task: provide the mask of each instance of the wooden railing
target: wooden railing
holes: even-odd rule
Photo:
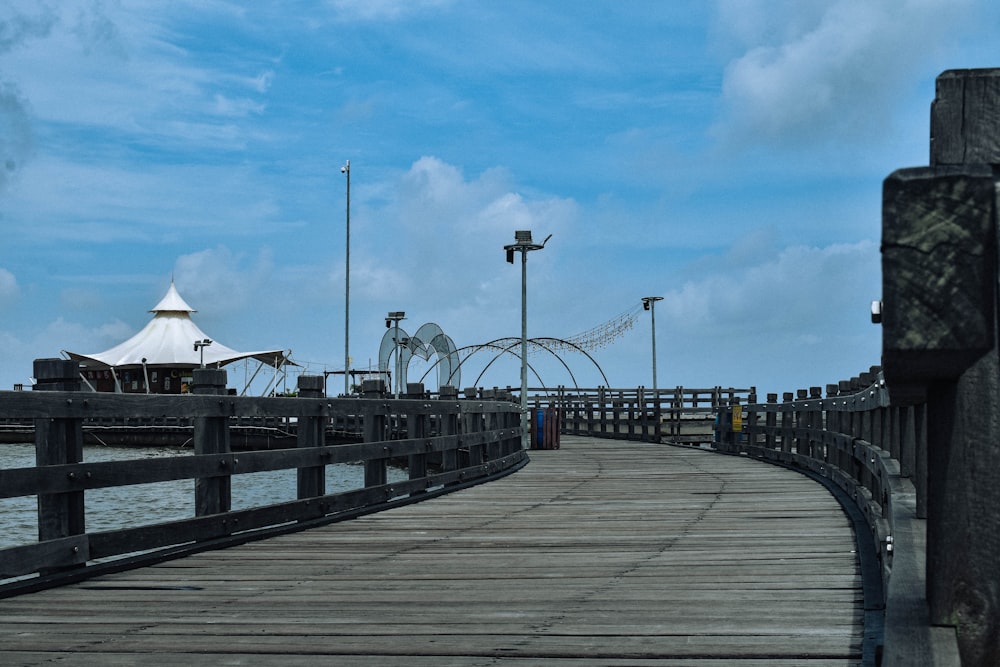
[[[710,443],[714,437],[714,422],[720,407],[728,405],[733,399],[746,400],[755,390],[717,387],[709,388],[688,388],[678,387],[654,391],[644,387],[629,389],[608,388],[582,389],[561,387],[544,395],[537,394],[530,397],[529,402],[537,410],[551,410],[550,414],[558,419],[563,433],[582,436],[686,444]]]
[[[945,550],[961,551],[961,545],[934,545],[927,542],[937,531],[927,524],[928,484],[934,484],[936,471],[928,469],[927,405],[910,401],[895,405],[880,366],[850,380],[826,386],[826,396],[819,387],[784,394],[781,402],[771,393],[766,402],[741,405],[736,401],[720,411],[716,450],[727,453],[748,456],[798,469],[825,483],[839,497],[850,515],[854,514],[865,593],[866,654],[872,659],[879,654],[884,665],[959,664],[956,628],[931,623],[926,594],[941,583],[934,581],[935,569],[926,567],[928,554]]]
[[[0,470],[0,498],[38,496],[38,541],[0,550],[0,596],[56,585],[99,573],[340,520],[429,497],[508,474],[528,462],[521,448],[518,406],[508,401],[460,400],[455,392],[445,392],[436,400],[387,399],[374,382],[365,398],[333,399],[322,396],[322,377],[301,377],[297,398],[252,398],[227,395],[224,370],[195,370],[194,395],[177,396],[109,394],[74,391],[75,363],[55,359],[34,367],[41,391],[0,393],[0,416],[35,420],[36,467]],[[83,420],[123,416],[153,419],[184,417],[193,419],[193,455],[126,461],[88,462],[83,459]],[[104,532],[86,531],[86,493],[92,489],[193,479],[195,517]],[[232,510],[232,478],[236,475],[286,469],[297,470],[297,500],[242,510]],[[239,419],[273,417],[294,419],[297,442],[289,449],[232,452],[229,427]],[[336,493],[326,492],[326,465],[361,461],[365,465],[364,488]],[[363,424],[364,443],[326,445],[326,425],[331,419]],[[407,479],[389,483],[386,471],[391,462],[408,468]]]

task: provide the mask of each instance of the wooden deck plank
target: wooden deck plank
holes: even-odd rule
[[[529,466],[502,480],[353,521],[189,557],[61,588],[0,601],[0,664],[149,665],[195,664],[209,658],[216,664],[314,665],[318,656],[339,656],[341,663],[365,665],[607,664],[610,659],[637,665],[852,665],[860,663],[863,613],[861,585],[851,526],[826,489],[791,471],[750,460],[644,443],[564,437],[561,450],[533,452]]]

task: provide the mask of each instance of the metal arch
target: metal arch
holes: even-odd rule
[[[493,340],[484,344],[468,346],[461,348],[461,350],[472,350],[467,357],[460,362],[459,366],[470,358],[474,354],[480,350],[486,348],[497,349],[501,350],[484,368],[476,380],[475,384],[478,385],[479,381],[488,368],[501,356],[520,343],[520,339],[515,339],[506,337]],[[547,348],[535,339],[529,339],[529,343],[542,349],[552,354],[566,369],[574,383],[575,388],[579,389],[572,371],[562,358],[558,356],[555,352]],[[547,388],[544,382],[540,376],[530,363],[526,364],[547,393]],[[504,347],[500,344],[503,341],[510,341],[510,344]],[[510,353],[520,358],[519,354],[512,352]]]
[[[459,355],[452,339],[444,333],[440,326],[434,323],[424,323],[412,337],[402,327],[398,327],[399,337],[408,339],[406,346],[400,346],[400,377],[398,381],[402,387],[406,385],[408,365],[415,354],[427,361],[436,352],[437,360],[432,367],[439,366],[439,386],[448,382],[441,382],[446,376],[448,380],[459,370],[452,360]],[[379,351],[379,370],[383,373],[388,372],[389,359],[396,345],[394,338],[397,327],[387,329],[381,340]]]
[[[604,380],[606,386],[611,386],[603,370],[594,358],[580,346],[574,343],[562,339],[547,337],[529,339],[528,342],[555,355],[555,352],[539,341],[554,341],[557,343],[565,345],[581,353],[587,357],[599,372]],[[512,341],[511,345],[516,344],[520,339],[507,337],[503,338],[499,338],[484,344],[463,347],[458,351],[472,350],[466,358],[459,365],[469,358],[473,354],[480,349],[487,347],[499,348],[500,341]],[[572,378],[574,373],[566,367]],[[564,365],[561,358],[556,355]]]
[[[541,339],[528,339],[528,342],[550,353],[564,366],[573,382],[574,388],[579,389],[578,385],[571,369],[560,356],[537,341]],[[512,348],[520,344],[520,340],[517,339],[505,348],[502,349],[483,369],[476,381],[476,386],[482,376],[491,365],[495,361],[506,352],[510,352],[520,359],[520,354],[511,352]],[[544,383],[539,376],[537,372],[533,371],[545,390]],[[512,340],[510,339],[496,339],[499,340]],[[528,367],[532,368],[529,362]]]
[[[498,349],[502,349],[498,342],[515,339],[504,337],[506,338],[499,338],[483,344],[476,344],[462,347],[457,350],[457,352],[468,352],[467,356],[459,362],[457,369],[461,367],[464,363],[470,359],[473,354],[485,348]],[[451,376],[448,379],[448,384],[451,384]]]
[[[518,354],[510,351],[513,346],[503,349],[494,356],[481,372],[474,383],[477,387],[482,376],[491,365],[505,353],[511,353],[520,358]],[[540,376],[530,363],[526,363],[527,368],[531,370],[537,380],[542,386],[543,391],[547,394],[548,390],[544,382]],[[519,341],[515,344],[519,345]]]
[[[379,369],[380,373],[384,374],[388,372],[388,367],[389,359],[395,346],[394,339],[395,328],[389,328],[383,336],[379,348]],[[404,330],[400,326],[399,330],[401,335],[406,335]]]
[[[434,365],[439,367],[439,373],[438,382],[439,386],[448,383],[441,380],[450,380],[455,373],[452,359],[458,354],[453,342],[436,323],[424,323],[410,339],[403,353],[403,366],[407,369],[411,358],[415,355],[429,361],[432,354],[436,352],[437,360]],[[422,379],[426,377],[426,372]]]

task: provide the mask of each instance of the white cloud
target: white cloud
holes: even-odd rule
[[[6,269],[0,267],[0,306],[10,302],[17,298],[19,294],[19,289],[15,275]]]
[[[189,304],[197,310],[207,313],[211,317],[222,317],[230,314],[256,310],[263,305],[260,300],[263,293],[262,288],[273,273],[273,259],[270,250],[261,249],[255,257],[248,257],[225,246],[220,246],[180,256],[176,261],[174,276],[178,290]]]
[[[959,21],[968,2],[944,0],[888,0],[880,3],[866,0],[836,0],[832,2],[787,2],[779,4],[756,2],[725,2],[720,5],[720,20],[746,50],[725,69],[722,92],[726,118],[714,131],[725,139],[798,143],[804,141],[869,138],[883,132],[889,121],[892,101],[915,70],[919,70],[946,33],[941,26]]]
[[[715,270],[702,279],[689,282],[668,294],[661,307],[679,329],[691,332],[706,332],[710,335],[731,336],[735,332],[758,332],[774,336],[794,332],[822,338],[844,326],[844,321],[864,322],[870,300],[878,297],[881,287],[878,246],[870,240],[852,244],[838,244],[825,247],[796,246],[783,249],[775,255],[763,253],[764,262],[738,264],[727,271],[728,259],[718,260]]]
[[[458,168],[434,157],[422,157],[401,177],[390,204],[382,211],[372,211],[371,216],[379,221],[385,248],[398,258],[397,269],[410,276],[422,276],[421,283],[432,285],[451,301],[477,298],[476,285],[481,289],[496,289],[496,284],[490,279],[482,279],[504,270],[502,246],[514,242],[514,231],[522,229],[532,230],[539,242],[549,234],[564,238],[578,218],[576,202],[548,195],[517,192],[509,173],[502,169],[488,169],[474,179],[466,179]],[[455,275],[469,278],[456,281]]]

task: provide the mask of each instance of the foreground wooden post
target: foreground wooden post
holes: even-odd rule
[[[35,420],[36,466],[78,463],[83,461],[83,442],[82,419],[51,418]],[[39,542],[85,533],[84,493],[80,491],[71,492],[38,495],[38,532]],[[36,359],[33,364],[33,373],[36,383],[33,387],[33,391],[80,391],[79,364],[75,361],[60,359]]]
[[[365,442],[378,442],[388,439],[387,432],[388,410],[385,403],[377,403],[370,400],[365,402],[364,413],[364,434],[363,438]],[[365,471],[364,475],[366,487],[381,486],[387,484],[387,464],[385,459],[370,459],[365,461]],[[374,399],[384,397],[386,390],[384,380],[364,380],[362,384],[362,393],[366,399]]]
[[[228,512],[231,508],[231,470],[228,463],[230,448],[229,416],[197,416],[194,420],[193,428],[194,454],[220,454],[218,475],[196,479],[195,484],[195,514],[199,516]],[[193,380],[192,393],[198,395],[227,395],[227,372],[223,369],[213,369],[203,368],[193,370]]]
[[[426,412],[415,413],[411,411],[406,418],[407,429],[409,438],[425,438],[429,430],[428,424],[430,417]],[[408,468],[409,480],[426,477],[428,468],[426,452],[419,452],[408,455]],[[418,399],[425,396],[423,383],[407,383],[407,398]]]
[[[325,444],[325,417],[317,414],[298,418],[297,428],[297,447],[304,448],[318,447]],[[325,495],[325,466],[315,466],[297,470],[297,497],[301,499]],[[312,376],[300,375],[297,381],[299,398],[321,398],[325,396],[323,376]]]
[[[926,403],[927,443],[927,517],[926,594],[931,625],[954,627],[963,665],[993,665],[1000,652],[1000,569],[997,565],[1000,536],[1000,359],[997,326],[997,168],[1000,157],[1000,70],[964,70],[944,72],[937,80],[937,97],[932,108],[931,167],[898,170],[884,182],[882,246],[883,282],[883,364],[893,406]],[[913,638],[895,635],[891,606],[887,612],[886,658]],[[906,467],[918,471],[924,466],[918,459]]]

